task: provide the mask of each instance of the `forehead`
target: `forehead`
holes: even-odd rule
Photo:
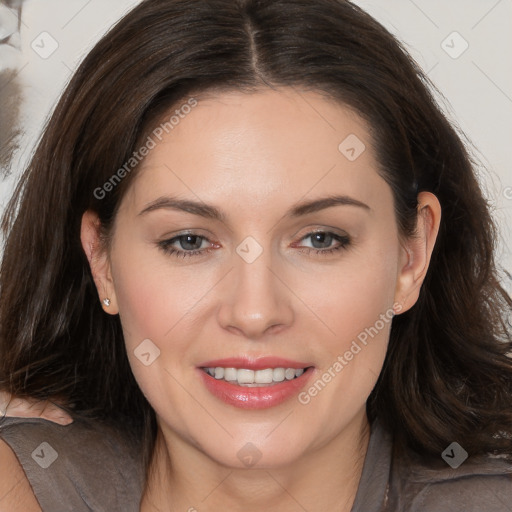
[[[364,121],[349,108],[315,92],[284,88],[279,90],[264,90],[249,94],[236,91],[203,97],[199,96],[194,107],[182,108],[190,103],[185,99],[181,105],[176,105],[150,135],[155,140],[155,146],[145,158],[129,192],[130,202],[141,206],[144,202],[156,199],[154,194],[177,194],[198,199],[230,198],[233,205],[249,196],[254,205],[267,206],[270,199],[288,198],[292,202],[309,193],[331,191],[336,188],[340,192],[357,196],[364,201],[371,201],[385,183],[379,176],[368,128]]]

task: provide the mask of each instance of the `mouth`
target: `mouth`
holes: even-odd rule
[[[307,368],[269,368],[258,370],[254,370],[243,368],[238,369],[231,367],[208,367],[206,368],[201,368],[204,372],[218,380],[222,380],[239,386],[248,387],[260,387],[276,385],[282,382],[294,380],[302,375]]]
[[[298,394],[310,379],[314,371],[314,366],[288,360],[267,357],[256,360],[242,359],[225,359],[204,363],[197,368],[201,379],[207,390],[217,398],[230,405],[245,409],[261,409],[276,406]]]

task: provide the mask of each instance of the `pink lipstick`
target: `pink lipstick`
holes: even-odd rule
[[[205,386],[211,394],[228,404],[245,409],[262,409],[276,406],[298,394],[301,389],[306,386],[314,372],[314,368],[311,363],[294,361],[287,359],[267,356],[255,359],[245,358],[229,358],[213,360],[202,363],[197,369],[200,377]]]

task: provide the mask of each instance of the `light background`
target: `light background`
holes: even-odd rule
[[[443,107],[452,121],[456,123],[473,143],[475,157],[481,162],[480,175],[486,194],[501,228],[502,237],[498,253],[498,260],[504,269],[512,273],[512,118],[512,0],[365,0],[355,0],[358,4],[375,17],[402,41],[444,96]],[[21,30],[21,56],[19,76],[23,86],[22,126],[25,131],[21,149],[14,158],[15,172],[1,183],[0,204],[2,208],[12,191],[13,183],[31,154],[42,126],[72,72],[85,54],[111,25],[140,0],[29,0],[24,3]],[[49,49],[53,38],[59,46],[50,56],[43,58],[33,49],[35,45]],[[511,280],[506,280],[506,287],[512,292]]]

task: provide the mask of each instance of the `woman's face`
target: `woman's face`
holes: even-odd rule
[[[171,125],[150,135],[157,145],[150,150],[121,204],[115,224],[105,279],[99,287],[100,295],[112,298],[108,311],[120,314],[131,366],[140,387],[155,410],[164,434],[223,464],[236,468],[259,463],[263,468],[290,464],[326,445],[365,416],[365,402],[377,380],[385,357],[393,312],[405,311],[414,303],[419,271],[410,262],[415,248],[400,244],[391,189],[377,173],[377,164],[366,124],[348,109],[313,92],[299,93],[289,88],[248,94],[233,92],[199,100],[194,107],[181,109]],[[217,367],[216,375],[206,374],[206,367]]]

